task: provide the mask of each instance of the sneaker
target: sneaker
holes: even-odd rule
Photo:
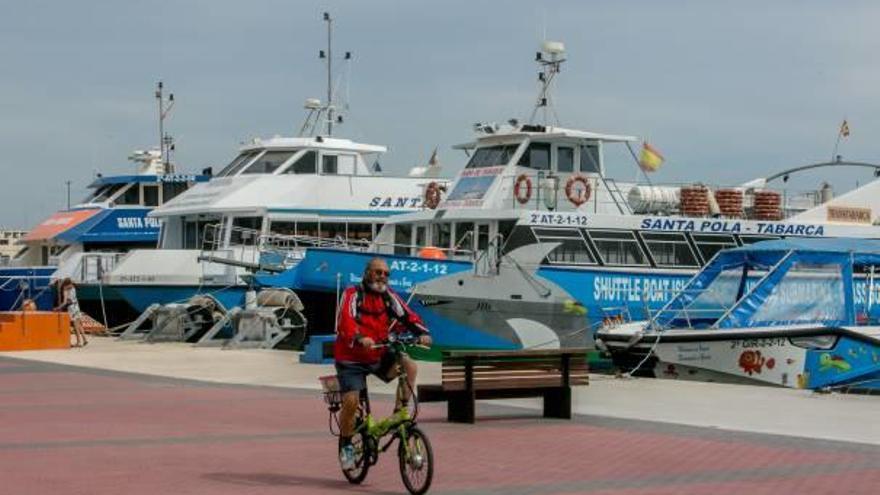
[[[352,470],[356,467],[355,456],[355,451],[353,445],[349,444],[342,447],[339,452],[339,457],[341,468],[346,471]]]

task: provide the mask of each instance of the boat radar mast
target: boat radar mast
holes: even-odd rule
[[[536,103],[529,120],[529,124],[536,124],[535,119],[539,111],[543,109],[543,124],[548,126],[548,108],[552,113],[557,125],[560,121],[553,104],[550,91],[552,83],[555,77],[560,71],[560,66],[565,60],[564,56],[565,48],[563,42],[553,41],[544,41],[541,46],[541,50],[536,53],[535,61],[539,64],[540,68],[538,79],[541,84],[541,88]]]
[[[165,99],[163,91],[163,82],[159,80],[155,94],[158,104],[159,126],[159,137],[160,147],[159,149],[160,159],[163,165],[163,174],[169,174],[174,173],[174,167],[171,161],[171,153],[175,148],[172,137],[164,132],[164,121],[168,116],[175,102],[173,93],[169,93],[167,100]]]
[[[300,136],[313,135],[322,123],[328,137],[332,135],[334,124],[343,124],[343,116],[335,109],[332,73],[332,24],[333,20],[328,12],[323,12],[323,19],[327,24],[327,49],[319,51],[319,58],[326,60],[327,80],[327,101],[323,104],[319,99],[311,98],[306,100],[304,108],[309,111],[299,133]],[[351,52],[346,51],[343,59],[347,62],[351,60]]]

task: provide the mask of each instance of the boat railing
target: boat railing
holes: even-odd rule
[[[639,320],[647,321],[649,326],[653,329],[658,329],[656,322],[658,318],[664,315],[673,315],[676,320],[683,321],[687,328],[695,328],[695,322],[703,322],[707,319],[717,319],[728,311],[733,305],[716,304],[711,307],[693,307],[693,304],[706,289],[696,289],[652,288],[648,290],[631,289],[624,291],[620,296],[627,301],[637,301],[643,315],[633,316],[631,305],[625,303],[600,307],[602,324],[614,326]],[[668,304],[683,294],[693,294],[693,298],[685,306]],[[664,303],[660,308],[652,307],[658,300]]]
[[[19,291],[27,288],[25,285],[29,286],[31,281],[38,280],[51,280],[53,275],[12,275],[10,276],[4,276],[0,285],[0,291]]]
[[[532,173],[502,175],[500,195],[512,209],[525,210],[581,211],[594,213],[645,214],[652,213],[675,214],[681,213],[680,189],[685,187],[704,186],[714,195],[720,191],[741,191],[740,214],[730,214],[731,218],[755,218],[755,191],[773,191],[779,194],[779,216],[786,218],[819,205],[823,202],[824,193],[820,190],[795,191],[786,189],[760,188],[705,182],[689,182],[642,183],[621,181],[598,174],[581,175],[575,174],[558,175],[543,171]],[[572,189],[569,183],[572,177],[582,177],[590,187],[584,203],[575,203],[568,194]],[[630,193],[636,188],[652,197],[649,201],[638,204],[630,204]],[[717,197],[712,202],[723,203],[728,199]],[[723,214],[707,212],[704,216],[719,215]],[[576,191],[572,196],[577,197]]]
[[[73,281],[80,283],[99,283],[104,279],[104,275],[110,273],[119,261],[125,254],[121,252],[92,252],[82,254],[75,270],[77,280]]]

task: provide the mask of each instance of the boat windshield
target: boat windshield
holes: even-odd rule
[[[698,287],[686,289],[679,294],[665,311],[672,311],[669,328],[681,327],[704,328],[711,326],[734,306],[741,296],[741,292],[747,290],[747,285],[743,285],[743,275],[744,271],[742,266],[736,266],[721,271],[714,280],[704,287]]]
[[[123,187],[128,184],[105,184],[101,186],[91,195],[86,198],[84,202],[87,203],[97,203],[105,201],[109,199]]]
[[[805,323],[843,323],[846,319],[846,303],[844,293],[845,288],[843,266],[838,263],[822,263],[794,262],[778,282],[764,285],[773,285],[766,288],[759,287],[751,293],[723,320],[718,323],[718,327],[750,327]]]
[[[509,145],[502,145],[477,148],[466,167],[467,169],[490,167],[495,166],[506,165],[512,158],[519,146],[518,144],[513,144]]]
[[[218,173],[218,177],[234,176],[257,155],[264,150],[255,150],[244,152],[239,155]]]
[[[657,314],[655,321],[662,328],[733,328],[786,325],[808,323],[841,324],[846,321],[845,279],[844,266],[839,263],[819,263],[804,261],[795,261],[772,270],[765,266],[757,266],[747,263],[729,265],[716,272],[714,276],[698,277],[693,284],[682,291],[662,310]]]

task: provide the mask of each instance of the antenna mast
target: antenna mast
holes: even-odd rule
[[[539,110],[543,109],[543,118],[545,127],[548,123],[548,107],[553,114],[558,124],[559,119],[552,102],[551,93],[550,95],[552,83],[555,77],[560,71],[561,64],[566,60],[564,57],[565,48],[563,42],[548,41],[544,41],[541,48],[541,51],[537,52],[535,60],[540,66],[538,78],[541,83],[541,88],[536,103],[529,120],[529,124],[534,124],[535,119]],[[545,54],[549,56],[549,59],[545,58]]]
[[[164,166],[164,173],[174,173],[173,166],[170,161],[170,153],[174,148],[172,136],[166,134],[164,130],[164,122],[174,105],[174,97],[173,93],[169,93],[167,100],[164,98],[163,89],[163,82],[159,80],[155,94],[158,103],[159,123],[160,158]]]
[[[328,12],[323,12],[323,19],[327,24],[327,109],[327,132],[328,136],[332,136],[333,116],[334,111],[333,102],[332,73],[332,19]]]

